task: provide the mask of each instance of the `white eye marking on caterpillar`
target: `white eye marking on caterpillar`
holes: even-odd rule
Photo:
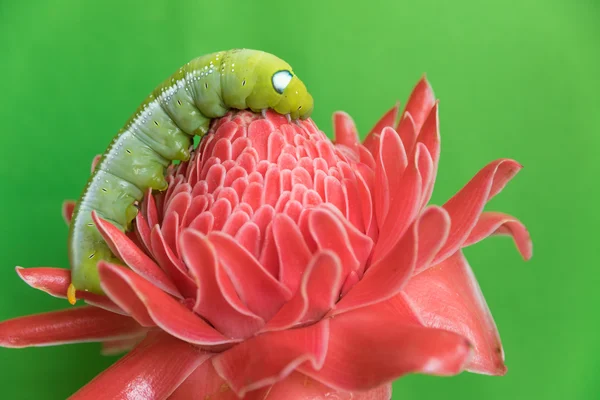
[[[288,85],[291,81],[293,77],[292,73],[287,70],[282,70],[275,73],[272,78],[272,83],[274,88],[277,93],[282,94]]]

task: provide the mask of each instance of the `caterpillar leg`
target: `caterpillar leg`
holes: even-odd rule
[[[285,114],[285,116],[289,124],[292,120],[291,117],[291,115],[289,113],[287,114]]]
[[[69,302],[71,305],[75,305],[76,301],[76,287],[71,283],[68,288],[67,293],[67,298]]]
[[[262,109],[261,111],[262,117],[266,119],[267,118],[266,111],[267,113],[267,109]]]

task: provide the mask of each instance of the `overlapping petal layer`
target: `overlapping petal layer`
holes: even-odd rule
[[[510,235],[525,259],[532,257],[531,240],[523,224],[509,215],[483,211],[487,202],[501,191],[522,167],[514,160],[500,159],[485,166],[443,206],[427,206],[434,187],[440,155],[439,106],[425,77],[415,87],[402,113],[397,103],[377,122],[361,144],[355,124],[345,112],[334,113],[335,144],[309,120],[289,123],[285,117],[268,110],[265,117],[245,111],[232,112],[215,122],[189,161],[168,167],[166,192],[148,192],[141,203],[132,232],[124,233],[94,214],[94,222],[123,265],[100,263],[99,270],[105,296],[76,292],[89,306],[0,322],[0,346],[18,347],[93,340],[101,341],[103,354],[113,354],[134,349],[113,366],[75,394],[73,398],[93,398],[99,393],[117,398],[180,399],[350,399],[389,400],[392,380],[409,373],[452,375],[464,370],[495,375],[505,374],[504,354],[496,327],[473,272],[460,250],[492,235]],[[65,297],[70,283],[69,270],[50,268],[17,269],[19,276],[31,286],[58,297]],[[69,222],[75,203],[63,203],[64,220]]]

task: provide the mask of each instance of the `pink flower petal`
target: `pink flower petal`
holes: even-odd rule
[[[333,118],[333,126],[335,138],[335,143],[349,147],[353,149],[360,143],[360,139],[355,125],[353,120],[347,113],[338,111],[334,113]]]
[[[411,115],[417,132],[420,131],[435,102],[435,96],[431,87],[425,76],[423,76],[414,88],[406,105],[403,115],[407,112]]]
[[[379,150],[376,156],[376,176],[377,184],[374,189],[375,209],[377,220],[380,226],[382,226],[388,214],[388,210],[401,198],[407,197],[407,195],[401,191],[402,180],[402,176],[408,164],[407,156],[400,138],[395,130],[390,127],[385,127],[381,133]]]
[[[270,319],[291,296],[290,292],[271,275],[243,248],[236,243],[231,237],[219,232],[213,231],[208,236],[209,241],[215,249],[220,263],[227,273],[240,297],[251,311],[265,320]]]
[[[427,157],[427,152],[423,145],[417,144],[417,149],[414,154],[414,158],[410,163],[400,182],[390,206],[390,211],[380,228],[379,239],[375,246],[373,254],[373,264],[384,257],[401,238],[404,233],[413,222],[417,215],[420,209],[420,194],[422,178],[419,169],[423,157]]]
[[[146,333],[139,336],[135,336],[131,338],[102,341],[101,354],[105,356],[117,355],[128,352],[140,343],[145,337]]]
[[[382,118],[378,121],[368,134],[363,142],[363,144],[372,154],[376,154],[379,146],[379,138],[382,132],[385,127],[394,127],[397,118],[399,107],[399,103],[396,103],[390,110],[386,112]]]
[[[305,270],[311,259],[311,254],[299,229],[297,224],[288,216],[284,214],[278,214],[273,221],[273,236],[277,249],[279,260],[279,264],[281,267],[279,281],[288,288],[292,294],[297,290]]]
[[[432,163],[431,171],[428,175],[428,181],[424,181],[424,188],[421,201],[423,206],[427,204],[431,197],[433,190],[439,162],[440,152],[440,143],[439,122],[438,103],[436,102],[429,113],[420,130],[416,142],[424,144],[427,149],[431,159]]]
[[[466,241],[463,243],[463,247],[469,246],[482,240],[491,235],[507,235],[512,237],[518,250],[525,260],[529,260],[532,256],[532,244],[531,239],[526,227],[520,221],[509,215],[496,212],[483,212]]]
[[[294,400],[390,400],[392,395],[392,388],[390,384],[383,385],[365,392],[350,392],[338,391],[327,386],[307,376],[297,372],[293,372],[290,376],[272,386],[266,400],[293,399]]]
[[[442,206],[447,210],[452,222],[449,238],[432,263],[437,264],[456,252],[463,244],[470,234],[478,220],[487,201],[494,197],[521,169],[521,165],[515,161],[507,159],[500,159],[489,164],[477,174],[456,194]]]
[[[342,223],[336,218],[334,213],[327,209],[323,208],[319,208],[310,210],[309,221],[309,229],[312,236],[317,244],[319,249],[324,250],[330,250],[337,254],[340,258],[343,269],[342,280],[353,270],[355,271],[359,269],[360,263],[353,251],[347,232]]]
[[[186,298],[193,298],[196,294],[196,288],[195,284],[188,274],[186,268],[180,260],[176,257],[171,249],[167,244],[158,225],[151,230],[151,241],[152,253],[154,257],[160,265],[167,273],[178,289],[181,294]]]
[[[351,246],[353,252],[358,261],[360,266],[357,271],[361,278],[368,260],[371,255],[371,251],[373,247],[373,240],[355,227],[349,220],[345,218],[343,214],[336,208],[332,205],[326,203],[321,205],[321,209],[327,209],[332,212],[332,213],[343,226]]]
[[[177,297],[182,298],[181,294],[164,271],[157,265],[137,246],[126,235],[113,225],[107,221],[97,216],[96,212],[92,210],[92,217],[99,231],[115,255],[129,266],[133,270],[161,289]]]
[[[169,398],[169,400],[239,400],[239,398],[216,372],[211,362],[205,362],[196,369],[177,389]],[[244,400],[263,400],[272,399],[268,394],[271,388],[269,386],[249,392],[244,396]],[[274,397],[273,400],[278,400]]]
[[[445,329],[459,334],[469,339],[474,347],[474,355],[467,366],[467,370],[485,374],[502,375],[507,371],[504,362],[504,355],[498,332],[493,319],[471,268],[460,250],[441,263],[415,276],[409,281],[404,290],[410,300],[412,307],[426,325],[434,328]]]
[[[16,272],[29,286],[43,291],[55,297],[67,299],[67,289],[71,282],[71,270],[65,269],[48,267],[28,268],[16,267]],[[100,295],[85,291],[76,291],[76,298],[83,299],[89,304],[120,314],[127,314],[121,308],[104,295]]]
[[[166,214],[162,222],[161,227],[162,238],[163,237],[166,244],[169,248],[175,258],[179,258],[179,251],[177,243],[177,240],[179,232],[180,216],[175,212],[171,212]]]
[[[136,309],[131,309],[132,304],[131,297],[136,296],[139,300],[154,323],[170,334],[185,341],[210,348],[219,345],[236,342],[222,335],[182,304],[141,277],[133,272],[120,266],[103,262],[99,262],[99,270],[102,287],[114,301],[128,311],[139,313],[139,305],[135,305]],[[129,289],[129,294],[124,297]]]
[[[185,262],[196,279],[198,287],[198,293],[194,311],[207,319],[217,329],[225,335],[236,338],[245,338],[253,334],[264,325],[264,320],[254,314],[242,303],[229,279],[217,262],[216,252],[214,248],[203,235],[196,231],[188,229],[183,232],[181,239],[181,247]]]
[[[63,202],[62,207],[62,216],[67,225],[70,225],[71,220],[74,209],[76,205],[76,202],[71,200],[67,200]]]
[[[376,235],[377,224],[375,223],[373,199],[371,195],[372,191],[374,178],[372,170],[366,168],[361,168],[360,163],[357,167],[357,189],[361,204],[365,230],[365,233],[370,237],[374,239]]]
[[[409,373],[423,373],[439,375],[454,375],[462,371],[470,353],[470,345],[464,337],[445,330],[422,327],[415,321],[410,309],[401,296],[395,296],[389,300],[341,314],[330,320],[330,336],[327,354],[322,368],[306,365],[299,366],[299,371],[333,388],[350,391],[369,390],[391,382],[399,377]]]
[[[315,368],[319,369],[327,353],[327,346],[329,335],[329,320],[324,320],[317,324],[301,328],[267,333],[254,337],[224,352],[217,355],[213,358],[213,365],[220,376],[224,378],[230,387],[241,397],[247,392],[272,384],[287,376],[300,364],[307,362]]]
[[[416,274],[429,267],[434,258],[446,241],[448,237],[451,227],[451,219],[445,209],[435,206],[430,206],[424,210],[419,219],[418,224],[418,251],[414,274]]]
[[[109,399],[145,399],[150,400],[165,399],[200,365],[210,358],[210,353],[206,353],[194,346],[163,333],[160,332],[149,336],[132,351],[126,355],[70,397],[70,400],[79,400],[104,398]]]
[[[305,270],[300,287],[295,293],[291,300],[287,302],[269,322],[263,331],[270,331],[288,329],[296,325],[317,321],[323,317],[333,306],[338,298],[342,284],[341,275],[342,270],[339,257],[331,251],[324,250],[315,254]]]
[[[151,231],[147,221],[142,213],[138,212],[136,216],[136,229],[135,231],[140,241],[143,245],[146,252],[150,254],[151,252]]]
[[[91,165],[90,173],[91,172],[92,174],[95,170],[102,157],[102,155],[96,155],[93,159]]]
[[[81,306],[67,309],[15,318],[0,322],[0,347],[19,348],[34,346],[43,346],[120,339],[139,335],[144,329],[134,320],[128,317],[91,306]]]
[[[157,206],[155,201],[155,197],[153,196],[152,189],[148,189],[143,199],[142,204],[142,212],[146,217],[150,229],[152,229],[158,224],[160,220]]]
[[[386,256],[371,266],[364,276],[335,306],[329,315],[337,315],[358,308],[383,301],[394,296],[399,293],[416,268],[420,268],[422,264],[428,264],[435,255],[446,239],[450,224],[449,218],[446,212],[438,207],[430,207],[423,212],[419,218],[402,238]]]
[[[414,146],[416,142],[418,131],[416,130],[415,123],[409,111],[405,111],[402,117],[397,126],[396,130],[401,139],[404,148],[407,154],[411,154]]]

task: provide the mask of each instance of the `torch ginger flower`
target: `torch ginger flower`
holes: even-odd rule
[[[247,111],[233,112],[218,120],[202,140],[190,161],[169,168],[167,192],[146,194],[132,232],[125,234],[95,215],[100,232],[126,266],[100,263],[99,270],[105,296],[76,292],[88,305],[55,312],[22,317],[0,323],[0,345],[11,348],[99,340],[105,353],[133,350],[73,395],[73,399],[105,398],[188,399],[317,399],[334,395],[341,399],[390,399],[392,381],[408,373],[452,375],[465,371],[495,375],[505,374],[504,355],[496,326],[462,249],[491,235],[511,235],[525,260],[531,258],[531,242],[525,227],[513,217],[495,212],[482,212],[486,202],[499,193],[522,166],[513,160],[501,159],[487,165],[442,207],[427,205],[434,187],[440,151],[438,107],[428,82],[423,78],[415,87],[397,125],[398,106],[390,109],[361,143],[353,122],[344,112],[334,114],[335,145],[309,120],[292,124],[279,114],[268,112],[265,118]],[[70,270],[54,268],[17,268],[17,273],[30,286],[64,298],[70,283]],[[74,203],[66,202],[63,211],[68,223]]]

